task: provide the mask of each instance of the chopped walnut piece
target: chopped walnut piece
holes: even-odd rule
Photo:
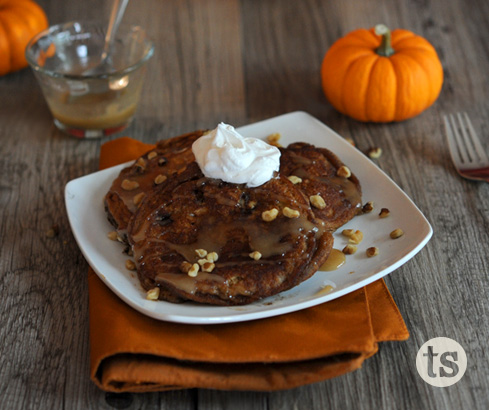
[[[157,186],[158,185],[166,181],[168,176],[160,174],[155,177],[154,182]]]
[[[278,141],[280,140],[281,136],[281,134],[277,132],[278,133],[273,133],[267,136],[266,139],[268,143],[269,144],[277,147],[281,147],[281,145]]]
[[[379,214],[379,217],[382,218],[387,218],[390,214],[390,212],[388,208],[382,208]]]
[[[318,209],[324,209],[326,206],[326,204],[323,198],[319,195],[311,195],[309,199],[312,206],[313,206]]]
[[[382,149],[379,147],[373,147],[368,150],[367,154],[370,158],[375,159],[379,158],[382,154]]]
[[[250,209],[254,209],[257,203],[256,201],[252,200],[253,201],[249,201],[247,205],[248,208]]]
[[[362,212],[365,214],[365,213],[369,213],[373,211],[374,208],[373,203],[374,202],[370,201],[366,203],[365,203],[362,208]]]
[[[203,207],[196,209],[194,212],[195,215],[198,216],[206,214],[208,211],[208,209],[204,207]]]
[[[47,230],[45,234],[46,236],[46,237],[50,238],[54,238],[56,235],[55,231],[51,228]]]
[[[146,164],[147,164],[145,159],[141,157],[136,161],[136,164],[134,164],[142,170],[144,170],[146,168]]]
[[[133,271],[136,270],[136,266],[134,262],[130,259],[128,259],[127,261],[126,259],[125,265],[126,269]]]
[[[157,152],[153,151],[152,151],[150,152],[149,152],[147,156],[148,160],[150,160],[156,157],[157,156]]]
[[[191,268],[192,268],[192,264],[186,261],[184,261],[180,264],[180,268],[181,272],[186,273],[188,273]]]
[[[326,216],[327,218],[331,218],[335,213],[334,209],[333,208],[329,208],[326,212]]]
[[[355,253],[356,253],[357,249],[358,248],[354,245],[349,244],[345,246],[342,251],[344,254],[351,255]]]
[[[279,212],[278,209],[274,208],[271,209],[263,212],[262,215],[262,219],[267,222],[269,222],[275,220]]]
[[[122,189],[126,190],[127,191],[131,191],[136,189],[139,187],[139,183],[138,182],[127,179],[124,179],[121,184]]]
[[[218,254],[215,252],[211,252],[207,254],[206,259],[210,262],[216,262],[218,259]]]
[[[275,133],[273,133],[267,136],[266,138],[269,143],[272,142],[276,142],[280,140],[281,136],[281,134],[277,132]]]
[[[155,301],[158,300],[160,292],[160,288],[158,286],[147,291],[146,295],[146,299]]]
[[[390,237],[393,239],[396,239],[404,235],[404,233],[402,229],[398,228],[396,229],[390,233]]]
[[[289,176],[288,178],[293,184],[297,184],[302,182],[302,178],[299,177],[294,175]]]
[[[298,210],[294,210],[288,207],[285,207],[283,210],[283,214],[288,218],[296,218],[300,216],[300,212]]]
[[[358,230],[356,230],[349,238],[349,242],[355,244],[359,244],[363,239],[363,235],[362,231]]]
[[[262,255],[261,253],[257,251],[254,251],[249,254],[250,258],[255,259],[253,260],[257,260],[261,259]]]
[[[371,257],[373,257],[379,254],[379,249],[376,247],[370,247],[366,249],[366,256],[370,258]]]
[[[202,259],[198,259],[197,263],[201,266],[205,265],[203,264],[210,262],[206,259],[200,258]]]
[[[144,192],[140,192],[133,197],[133,201],[134,205],[139,205],[140,203],[143,199],[145,195],[145,193]]]
[[[207,261],[202,266],[202,271],[206,272],[210,272],[209,273],[213,271],[215,267],[215,264],[211,262]]]
[[[198,263],[194,263],[188,271],[188,273],[187,271],[188,276],[192,277],[196,277],[198,274],[198,270],[199,272],[200,267]]]
[[[206,256],[208,254],[207,250],[203,249],[196,249],[195,252],[197,255],[198,256],[202,258]]]
[[[351,176],[351,172],[349,168],[347,166],[343,165],[337,170],[336,175],[343,178],[348,178]]]
[[[46,231],[46,237],[51,238],[53,238],[59,235],[59,226],[56,224],[51,227],[51,228]]]

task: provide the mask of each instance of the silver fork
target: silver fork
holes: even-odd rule
[[[444,115],[445,128],[451,156],[457,172],[463,177],[469,179],[489,182],[489,160],[466,112],[457,114]]]

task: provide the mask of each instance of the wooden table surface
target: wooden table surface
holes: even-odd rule
[[[109,139],[79,141],[57,131],[32,72],[28,69],[0,77],[0,409],[108,409],[112,408],[213,409],[489,409],[489,324],[488,299],[489,279],[489,184],[460,179],[452,165],[446,144],[442,119],[445,112],[468,111],[489,152],[489,2],[485,0],[357,0],[335,1],[303,0],[133,0],[128,6],[125,21],[144,26],[156,41],[156,53],[149,66],[143,97],[134,121],[124,134],[149,143],[199,128],[210,128],[222,121],[238,126],[297,110],[307,111],[343,136],[354,139],[360,151],[378,145],[385,152],[376,162],[416,203],[435,229],[433,238],[420,253],[385,279],[412,335],[407,341],[386,343],[358,371],[324,382],[280,392],[267,393],[188,390],[118,396],[101,391],[89,380],[89,357],[87,265],[70,231],[63,198],[64,185],[71,179],[96,171],[100,145]],[[416,118],[395,124],[363,124],[337,113],[325,100],[320,87],[319,69],[324,53],[336,39],[359,27],[369,28],[380,22],[413,31],[429,40],[438,52],[446,75],[442,92],[435,104]],[[416,372],[415,359],[421,344],[440,335],[459,341],[468,355],[468,368],[462,380],[447,388],[431,387]],[[38,0],[53,24],[75,19],[105,19],[109,16],[110,3],[97,1]],[[54,224],[59,226],[59,235],[48,239],[45,234]]]

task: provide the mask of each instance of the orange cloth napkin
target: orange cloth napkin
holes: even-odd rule
[[[291,388],[328,379],[359,368],[364,360],[377,352],[378,342],[404,340],[410,337],[405,324],[383,280],[378,281],[342,297],[315,307],[276,317],[246,322],[216,325],[189,325],[159,321],[145,316],[128,306],[107,288],[91,269],[88,276],[89,292],[91,366],[91,379],[103,390],[117,392],[141,392],[188,388],[270,391]],[[101,150],[100,167],[104,168],[133,159],[153,147],[128,138],[121,138],[104,144]]]

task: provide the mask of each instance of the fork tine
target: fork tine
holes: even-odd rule
[[[475,153],[473,157],[475,159],[479,161],[489,162],[489,160],[473,126],[469,117],[467,113],[463,113],[469,132],[472,143],[475,149]]]
[[[454,137],[449,120],[449,116],[448,115],[444,115],[444,120],[445,128],[447,139],[449,146],[449,150],[451,155],[454,162],[458,162],[459,158],[458,157],[458,151],[454,143]]]
[[[471,140],[467,131],[467,125],[466,120],[461,113],[457,113],[457,118],[460,130],[461,130],[461,139],[458,141],[463,144],[458,146],[462,152],[464,147],[467,158],[466,164],[472,162],[476,160],[476,154],[474,151],[473,146]],[[465,116],[467,116],[465,112]]]
[[[489,160],[467,114],[468,113],[458,113],[454,115],[450,114],[444,116],[445,129],[451,157],[456,170],[463,177],[469,179],[489,182]]]
[[[453,115],[449,114],[444,116],[446,132],[448,142],[450,151],[454,164],[462,163],[466,163],[466,158],[462,155],[462,151],[459,148],[460,145],[458,136],[457,127],[454,120]]]

